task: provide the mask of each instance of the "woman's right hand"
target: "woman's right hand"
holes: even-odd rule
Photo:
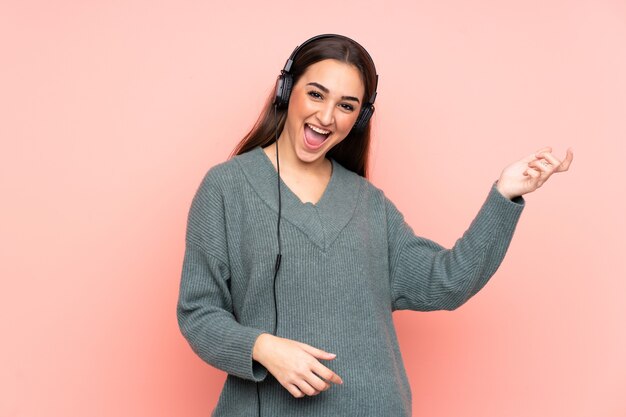
[[[344,383],[339,376],[331,370],[320,363],[317,359],[331,360],[337,356],[335,355],[294,340],[278,337],[264,332],[257,339],[253,348],[253,359],[260,363],[277,379],[279,383],[295,397],[300,398],[306,395],[315,395],[330,388],[330,382],[337,384]]]

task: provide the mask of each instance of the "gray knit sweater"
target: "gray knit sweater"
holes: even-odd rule
[[[506,252],[525,203],[521,196],[510,201],[497,191],[494,182],[483,205],[468,229],[450,250],[416,235],[398,210],[382,191],[334,161],[331,179],[318,204],[304,203],[281,181],[282,209],[281,236],[283,257],[276,284],[278,316],[277,335],[309,344],[337,355],[334,360],[321,362],[341,376],[344,382],[314,396],[295,398],[259,363],[252,360],[252,349],[258,335],[272,332],[274,320],[273,273],[277,246],[276,230],[278,202],[276,169],[260,147],[209,169],[198,189],[190,208],[177,314],[181,330],[193,349],[204,361],[228,374],[213,416],[258,416],[256,382],[260,382],[261,416],[411,416],[411,392],[402,359],[392,318],[393,310],[451,310],[460,306],[481,289],[498,268]]]

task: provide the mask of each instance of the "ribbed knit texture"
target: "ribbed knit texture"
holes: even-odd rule
[[[189,213],[178,309],[179,325],[194,351],[208,364],[229,373],[213,417],[258,416],[255,381],[259,381],[262,417],[293,416],[411,416],[411,392],[402,359],[392,318],[392,311],[404,309],[424,311],[457,308],[483,287],[499,266],[506,252],[525,203],[522,197],[509,200],[500,194],[493,183],[485,201],[468,229],[450,250],[416,235],[390,200],[372,184],[333,161],[333,174],[318,204],[304,203],[281,181],[282,207],[281,238],[283,257],[276,285],[278,305],[277,335],[306,343],[337,355],[336,359],[322,362],[341,376],[344,382],[314,396],[296,399],[260,364],[252,360],[252,348],[260,333],[271,333],[274,321],[273,270],[278,248],[276,234],[278,197],[275,168],[260,147],[211,168],[196,193]]]

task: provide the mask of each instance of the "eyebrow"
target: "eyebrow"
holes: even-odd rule
[[[318,88],[327,94],[329,93],[329,89],[322,85],[316,82],[311,82],[306,85],[308,86],[314,86]],[[352,96],[342,96],[341,99],[343,100],[354,101],[358,103],[361,101],[357,98]]]

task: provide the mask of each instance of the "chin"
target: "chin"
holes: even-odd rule
[[[312,163],[324,158],[327,152],[328,151],[322,151],[321,149],[314,153],[304,149],[297,151],[296,154],[299,160],[306,163]]]

